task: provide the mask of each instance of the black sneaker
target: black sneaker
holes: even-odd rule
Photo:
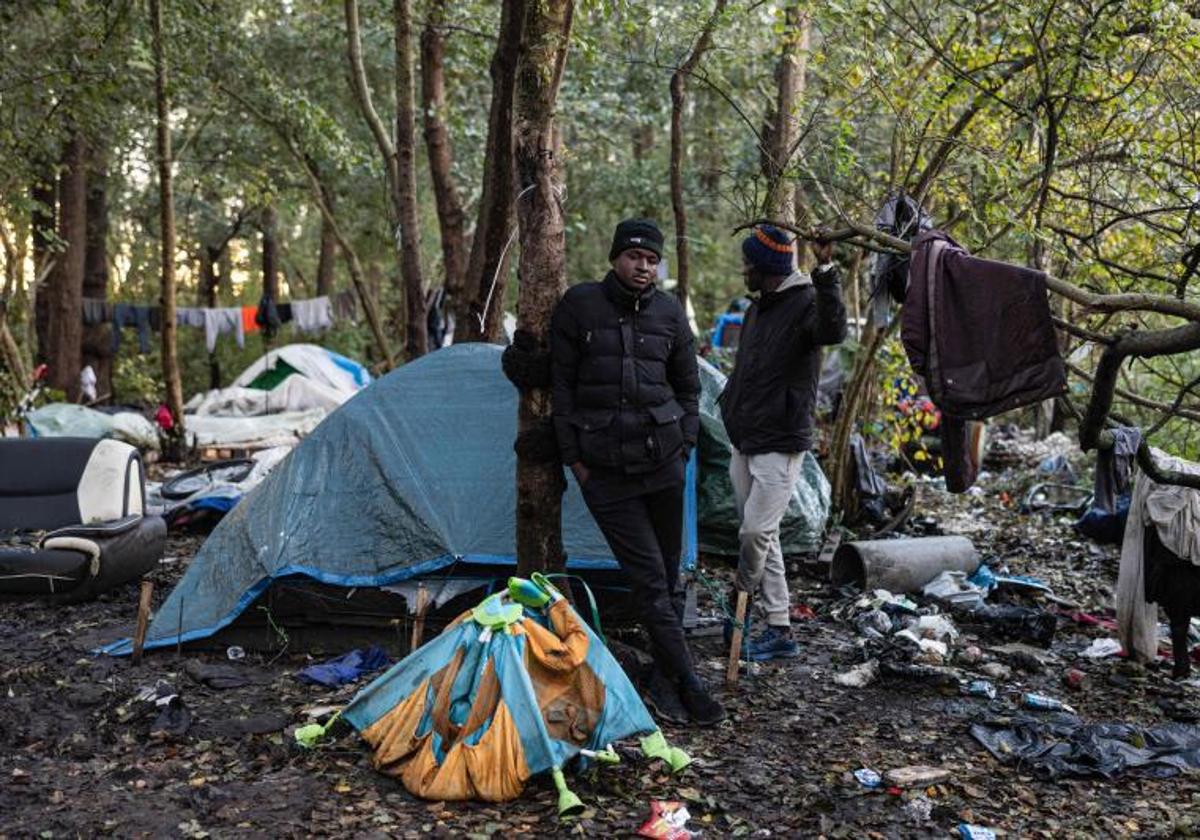
[[[643,698],[647,706],[659,721],[682,725],[689,722],[689,716],[688,711],[681,700],[680,693],[674,684],[655,669],[650,678]]]
[[[704,685],[698,679],[694,678],[690,684],[686,683],[680,689],[679,696],[691,719],[691,723],[701,727],[715,726],[726,718],[726,711],[722,704],[712,696]]]

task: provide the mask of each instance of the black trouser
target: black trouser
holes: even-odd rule
[[[678,579],[682,544],[683,482],[631,497],[607,493],[605,488],[589,488],[590,481],[584,485],[584,498],[630,584],[636,610],[650,638],[651,653],[660,671],[669,678],[692,678],[694,674],[692,659],[683,632],[684,593]]]

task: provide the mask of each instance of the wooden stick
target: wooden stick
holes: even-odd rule
[[[423,641],[425,619],[431,600],[427,588],[421,583],[418,589],[416,600],[416,616],[414,623],[410,651],[414,651],[420,647]]]
[[[748,593],[739,590],[737,599],[734,624],[725,683],[730,686],[736,686],[738,679],[740,654],[742,645],[745,615],[747,609]]]
[[[142,657],[144,643],[148,628],[154,585],[152,581],[142,580],[141,587],[135,632],[133,639],[132,660],[134,664],[140,664]]]

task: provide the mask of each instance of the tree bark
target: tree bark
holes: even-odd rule
[[[677,286],[676,293],[686,310],[689,292],[690,270],[687,234],[687,212],[684,200],[682,171],[684,154],[683,114],[686,102],[686,90],[688,78],[711,45],[713,33],[720,16],[724,10],[727,0],[716,0],[713,10],[688,54],[672,75],[670,83],[671,109],[670,138],[670,161],[669,168],[671,197],[674,216],[676,245],[675,249]]]
[[[410,361],[427,353],[426,299],[420,257],[420,230],[418,225],[415,153],[415,90],[413,71],[412,20],[410,0],[394,0],[394,22],[396,111],[396,150],[397,156],[399,244],[401,251],[400,265],[404,288],[406,309],[406,356]]]
[[[51,250],[52,235],[56,227],[57,207],[57,194],[53,160],[48,157],[40,162],[37,174],[30,188],[32,207],[30,220],[33,264],[33,281],[29,291],[33,297],[35,350],[34,357],[36,364],[47,363],[50,357],[47,267],[55,257]]]
[[[542,352],[549,352],[549,328],[552,311],[565,290],[565,230],[558,183],[561,178],[554,151],[554,120],[557,96],[565,63],[573,11],[573,0],[540,0],[527,5],[515,97],[516,163],[523,195],[518,202],[518,219],[521,248],[519,271],[518,329],[530,334]],[[537,457],[518,444],[516,531],[519,575],[526,576],[534,571],[561,569],[564,563],[561,533],[561,499],[565,488],[562,468],[557,458]],[[552,435],[550,389],[533,388],[520,391],[518,415],[518,441]]]
[[[107,243],[109,220],[107,198],[108,161],[107,150],[97,144],[91,149],[88,171],[86,206],[86,246],[84,275],[82,289],[83,297],[104,300],[108,298],[109,274]],[[112,347],[109,327],[103,324],[83,327],[82,364],[91,365],[96,375],[98,396],[112,395]]]
[[[81,132],[75,130],[64,150],[59,187],[59,235],[66,245],[50,276],[47,300],[49,316],[48,341],[49,385],[65,391],[68,402],[76,402],[80,394],[79,376],[82,366],[82,336],[81,304],[86,256],[87,144]]]
[[[170,105],[168,97],[168,66],[164,38],[161,0],[150,0],[150,9],[155,69],[155,94],[157,117],[156,142],[160,200],[161,254],[161,293],[160,302],[162,321],[161,327],[163,376],[166,390],[166,403],[174,422],[170,437],[173,442],[171,455],[180,455],[184,436],[184,423],[182,385],[177,353],[176,298],[174,266],[176,238],[173,197]]]
[[[262,208],[260,216],[262,281],[263,296],[268,297],[274,301],[279,301],[279,251],[277,237],[277,215],[273,205],[269,204]]]
[[[513,234],[515,185],[513,111],[516,72],[524,25],[526,0],[504,0],[497,43],[489,68],[492,85],[482,193],[461,299],[451,301],[455,319],[455,341],[497,341],[500,335],[508,274],[509,243]]]
[[[763,206],[764,213],[768,216],[793,225],[796,221],[795,193],[786,176],[800,136],[800,123],[796,113],[803,99],[810,32],[810,16],[797,5],[789,5],[785,11],[785,26],[782,36],[781,54],[776,69],[776,97],[764,128],[761,167],[767,190]]]
[[[459,193],[453,177],[453,156],[449,133],[444,120],[446,105],[444,60],[445,56],[445,37],[442,29],[445,19],[447,0],[431,0],[428,6],[426,21],[421,37],[421,79],[424,134],[440,228],[444,274],[444,287],[448,297],[455,299],[462,295],[466,264],[465,215]]]
[[[316,276],[316,293],[318,297],[332,294],[334,290],[335,278],[335,265],[338,247],[337,238],[330,222],[322,214],[320,233],[320,246]],[[334,196],[323,189],[323,197],[326,204],[332,210],[334,206]]]

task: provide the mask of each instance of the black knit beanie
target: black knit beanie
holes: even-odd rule
[[[664,237],[656,222],[650,219],[640,218],[630,218],[622,221],[617,225],[609,255],[610,260],[614,259],[626,250],[633,248],[641,248],[652,252],[661,258],[663,250]]]

